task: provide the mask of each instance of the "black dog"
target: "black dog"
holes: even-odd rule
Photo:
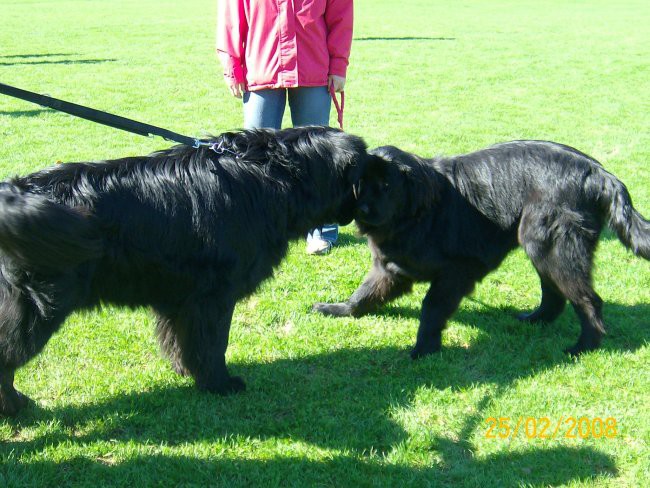
[[[0,414],[14,415],[28,400],[13,387],[14,371],[36,355],[72,311],[99,306],[102,302],[130,306],[151,306],[157,316],[157,334],[162,348],[178,373],[192,376],[200,389],[223,394],[245,389],[244,381],[229,374],[224,360],[235,302],[254,291],[286,254],[289,240],[305,236],[308,230],[327,221],[351,222],[354,208],[353,175],[368,158],[363,140],[333,129],[313,127],[280,131],[262,130],[226,133],[214,139],[214,148],[180,146],[148,156],[93,163],[62,164],[0,185]]]
[[[573,355],[597,348],[605,331],[601,315],[602,301],[592,287],[591,271],[593,256],[601,230],[607,220],[622,242],[640,256],[650,260],[650,224],[634,209],[626,187],[592,158],[572,148],[551,142],[533,141],[515,141],[457,157],[426,160],[392,147],[383,147],[372,151],[376,157],[369,162],[357,188],[358,208],[355,218],[361,232],[367,235],[373,258],[373,267],[363,283],[345,303],[315,304],[314,309],[333,316],[363,315],[383,303],[410,291],[414,281],[426,281],[432,283],[423,301],[417,342],[410,356],[417,358],[440,350],[442,329],[460,302],[486,274],[497,267],[511,250],[521,244],[539,274],[542,291],[541,304],[537,310],[518,317],[528,321],[552,321],[561,313],[568,298],[579,317],[582,329],[577,343],[566,351]]]

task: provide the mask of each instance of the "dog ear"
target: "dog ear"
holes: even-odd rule
[[[433,169],[428,167],[426,162],[412,154],[393,146],[384,146],[373,149],[369,152],[371,156],[370,165],[375,164],[389,166],[393,168],[392,174],[399,174],[401,181],[397,182],[386,181],[390,184],[402,184],[402,202],[394,202],[402,205],[399,211],[405,213],[409,217],[431,208],[436,202],[439,196],[439,190],[438,176]],[[387,170],[384,174],[390,174]]]
[[[350,165],[346,175],[346,183],[351,187],[357,184],[360,180],[367,167],[367,157],[359,158]]]
[[[358,197],[360,181],[367,168],[371,156],[365,153],[350,159],[346,167],[344,175],[344,180],[346,188],[343,199],[343,203],[341,204],[337,221],[341,225],[347,225],[352,222],[356,208]]]
[[[408,202],[406,206],[409,215],[414,216],[421,212],[429,209],[436,203],[438,196],[438,187],[435,176],[430,173],[423,162],[413,155],[408,154],[408,157],[397,161],[397,165],[405,186],[405,192]]]

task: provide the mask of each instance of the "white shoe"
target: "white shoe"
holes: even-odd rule
[[[331,242],[321,238],[311,238],[307,244],[306,250],[307,254],[312,255],[322,255],[327,254],[331,250],[332,244]]]

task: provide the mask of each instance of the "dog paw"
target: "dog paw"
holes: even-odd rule
[[[0,393],[0,415],[9,416],[14,416],[31,402],[30,398],[16,390],[8,393],[4,392]]]
[[[552,322],[557,319],[559,315],[563,312],[564,304],[557,304],[544,306],[542,305],[536,309],[529,312],[523,312],[515,316],[517,319],[523,322],[547,324]]]
[[[237,376],[231,376],[233,377],[228,377],[225,381],[221,381],[215,384],[206,386],[198,385],[199,389],[207,391],[211,393],[223,396],[231,395],[246,390],[246,385],[242,378]]]
[[[516,315],[516,317],[519,321],[528,323],[545,325],[551,322],[556,318],[557,314],[552,315],[546,312],[537,309],[530,312],[523,312]]]
[[[416,345],[410,353],[410,357],[415,360],[431,355],[441,350],[441,345],[432,344],[431,345],[423,346]]]
[[[534,312],[522,312],[516,315],[517,320],[518,320],[522,322],[526,322],[535,323],[539,321],[539,317],[536,313],[536,311],[532,311]]]
[[[223,394],[227,395],[237,393],[246,390],[246,384],[242,378],[238,376],[230,377],[226,390]]]
[[[577,344],[573,346],[564,350],[564,353],[568,355],[573,358],[579,358],[583,354],[594,350],[598,348],[598,346],[586,346]]]
[[[564,353],[573,358],[578,358],[584,351],[580,348],[578,346],[574,346],[569,348],[564,349]]]
[[[351,308],[348,303],[342,302],[344,303],[317,303],[312,306],[313,311],[321,313],[325,315],[337,317],[350,316],[351,314]]]

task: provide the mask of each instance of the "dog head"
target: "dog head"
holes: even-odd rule
[[[363,169],[368,158],[367,146],[361,138],[330,127],[308,126],[281,130],[257,129],[222,134],[214,141],[219,143],[220,160],[237,162],[241,171],[258,173],[260,178],[272,181],[296,195],[301,194],[300,206],[301,214],[309,216],[310,228],[316,223],[336,222],[346,226],[353,220],[356,203],[352,191],[353,182],[358,181],[358,175]]]
[[[389,225],[393,225],[404,219],[408,219],[414,216],[423,209],[430,207],[434,203],[436,194],[433,179],[428,175],[423,162],[414,155],[401,150],[393,146],[382,146],[369,152],[369,158],[353,187],[356,203],[354,217],[362,231]]]
[[[341,225],[347,225],[354,219],[356,208],[356,200],[353,189],[371,158],[368,153],[366,143],[360,138],[337,129],[327,128],[322,128],[323,133],[317,133],[320,137],[310,137],[313,146],[320,157],[311,159],[317,162],[310,171],[322,195],[321,201],[331,201],[331,206],[327,209],[328,221],[335,221]],[[318,128],[312,128],[315,132]]]

